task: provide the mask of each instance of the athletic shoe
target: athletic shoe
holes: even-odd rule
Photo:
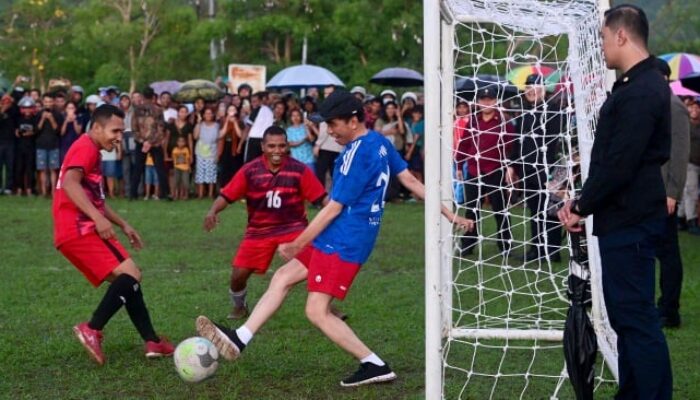
[[[101,343],[103,339],[102,331],[90,329],[88,323],[84,322],[73,327],[74,334],[91,356],[99,365],[103,365],[105,361],[105,358],[101,348]]]
[[[234,307],[230,313],[228,314],[227,319],[236,320],[242,319],[248,316],[249,314],[249,310],[246,304],[242,307],[234,306]]]
[[[238,337],[235,331],[227,328],[222,325],[214,323],[204,316],[199,316],[196,321],[196,329],[199,335],[209,340],[214,344],[221,355],[227,360],[232,361],[239,357],[241,352],[245,349],[245,345]]]
[[[344,387],[353,387],[368,384],[386,382],[391,381],[397,378],[396,374],[391,370],[387,364],[380,366],[370,362],[361,363],[361,364],[358,370],[352,375],[340,382],[340,385]]]
[[[681,324],[681,319],[679,315],[675,315],[673,316],[662,316],[661,315],[660,320],[662,327],[667,328],[679,328]]]
[[[175,349],[172,343],[166,338],[161,336],[159,342],[150,341],[146,341],[145,346],[145,356],[148,358],[155,358],[172,356]]]

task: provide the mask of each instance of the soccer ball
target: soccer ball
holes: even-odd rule
[[[218,368],[218,351],[212,342],[202,337],[192,337],[181,342],[176,348],[173,356],[176,370],[180,376],[184,381],[193,383],[200,382],[212,376]]]

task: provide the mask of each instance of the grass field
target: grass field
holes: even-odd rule
[[[341,389],[337,382],[356,369],[356,361],[334,346],[303,318],[305,292],[302,286],[297,288],[275,318],[259,333],[239,361],[222,364],[214,379],[193,386],[178,379],[170,360],[145,360],[142,345],[125,312],[118,313],[105,330],[106,366],[96,367],[70,333],[73,325],[88,318],[104,292],[104,288],[94,289],[52,246],[52,228],[49,200],[0,197],[0,255],[0,361],[0,398],[43,399],[171,398],[179,399],[422,399],[424,382],[423,214],[421,205],[388,205],[380,237],[374,252],[341,308],[349,314],[351,327],[394,368],[400,378],[392,384],[348,390]],[[229,262],[243,233],[245,210],[238,204],[225,211],[219,229],[207,235],[201,229],[202,220],[210,202],[196,201],[171,203],[113,201],[111,206],[127,218],[145,239],[146,249],[131,254],[143,270],[144,294],[157,330],[176,342],[194,335],[194,318],[201,313],[222,320],[229,311],[228,291]],[[675,397],[681,399],[700,398],[700,374],[695,365],[700,354],[699,327],[700,239],[681,234],[686,276],[682,302],[683,328],[667,332],[675,375]],[[255,302],[269,281],[270,275],[254,278],[249,285],[249,301]],[[489,395],[490,385],[469,387],[462,398],[479,399]],[[501,398],[517,398],[517,391]],[[448,385],[458,387],[462,382],[452,382]]]

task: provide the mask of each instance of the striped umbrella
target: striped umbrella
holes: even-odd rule
[[[670,80],[677,80],[691,74],[700,72],[700,56],[688,53],[669,53],[660,56],[660,58],[667,62],[670,66],[671,72]]]
[[[521,90],[525,90],[525,82],[528,76],[532,74],[538,74],[544,77],[552,73],[554,69],[550,67],[545,66],[529,65],[518,67],[513,69],[507,73],[506,77],[510,82]]]

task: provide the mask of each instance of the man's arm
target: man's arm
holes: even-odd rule
[[[209,232],[213,230],[219,222],[218,213],[227,208],[228,204],[228,200],[222,196],[220,194],[215,200],[204,219],[204,227],[205,231]]]
[[[672,99],[671,104],[671,155],[663,170],[665,173],[664,179],[666,190],[668,215],[674,214],[676,203],[681,197],[684,190],[686,179],[690,145],[690,123],[687,109],[682,102]]]
[[[95,222],[97,234],[103,239],[109,239],[116,236],[111,223],[92,203],[88,198],[80,184],[84,175],[84,171],[79,168],[71,168],[66,171],[62,184],[62,188],[70,200],[86,215]]]
[[[105,203],[105,217],[110,221],[120,227],[124,233],[128,238],[130,243],[134,248],[138,250],[142,248],[143,244],[142,240],[140,236],[127,222]]]
[[[418,180],[406,169],[397,175],[397,177],[401,184],[409,190],[416,197],[422,201],[425,197],[425,186]],[[456,215],[444,205],[441,205],[441,214],[446,217],[450,222],[456,224],[461,228],[470,231],[473,229],[474,221]]]
[[[321,210],[304,230],[293,242],[282,244],[278,247],[278,251],[281,257],[287,261],[291,259],[302,249],[319,235],[342,211],[344,206],[340,203],[334,200],[330,200],[326,206]]]

